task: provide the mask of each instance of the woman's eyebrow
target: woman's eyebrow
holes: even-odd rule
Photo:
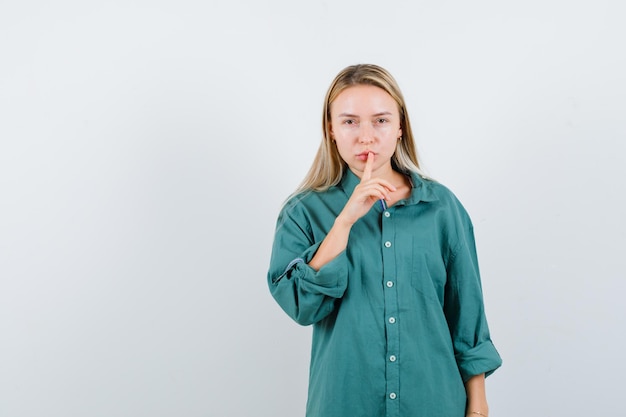
[[[384,111],[376,113],[372,115],[370,116],[372,117],[376,117],[388,115],[392,115],[394,113],[387,111]],[[345,117],[356,118],[360,116],[356,115],[347,113],[342,113],[336,116],[339,117]]]

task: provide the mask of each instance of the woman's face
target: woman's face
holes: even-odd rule
[[[369,85],[357,85],[348,88],[341,92],[331,104],[330,109],[331,120],[330,125],[331,138],[335,141],[339,154],[354,174],[361,177],[369,151],[374,154],[373,174],[382,174],[386,171],[391,169],[391,158],[395,151],[398,139],[402,136],[398,106],[393,98],[384,90],[378,87]]]

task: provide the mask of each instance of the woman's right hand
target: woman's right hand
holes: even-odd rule
[[[372,174],[374,159],[374,154],[370,152],[367,159],[360,183],[356,186],[351,196],[336,220],[350,226],[367,213],[376,202],[383,199],[389,199],[388,193],[397,190],[392,184],[385,180],[378,178],[372,178]]]
[[[314,269],[318,270],[333,259],[346,248],[351,228],[354,223],[368,212],[376,201],[381,199],[388,198],[388,192],[396,190],[394,186],[387,181],[379,178],[372,178],[372,174],[374,158],[374,154],[370,152],[360,182],[355,189],[342,211],[336,219],[333,226],[322,242],[316,253],[308,264]]]

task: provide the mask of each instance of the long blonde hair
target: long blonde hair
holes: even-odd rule
[[[419,163],[408,114],[403,96],[396,81],[389,72],[378,66],[370,64],[359,64],[346,67],[335,77],[328,90],[324,101],[322,122],[323,138],[312,165],[309,171],[302,182],[294,193],[295,194],[307,191],[324,191],[340,182],[346,169],[346,164],[342,159],[331,137],[330,130],[331,121],[330,108],[331,104],[340,93],[351,86],[360,85],[370,85],[378,87],[386,91],[397,102],[400,118],[400,127],[403,134],[392,157],[392,166],[401,172],[420,171]]]

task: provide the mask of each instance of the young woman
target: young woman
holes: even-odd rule
[[[491,340],[485,315],[471,220],[461,204],[446,187],[421,175],[406,107],[397,83],[387,71],[375,65],[356,65],[346,68],[338,74],[327,92],[323,113],[323,139],[311,169],[298,190],[286,202],[278,218],[268,277],[271,294],[288,315],[302,325],[313,324],[313,333],[307,413],[308,417],[397,417],[430,416],[438,417],[489,416],[485,390],[485,378],[501,365],[501,360]]]

